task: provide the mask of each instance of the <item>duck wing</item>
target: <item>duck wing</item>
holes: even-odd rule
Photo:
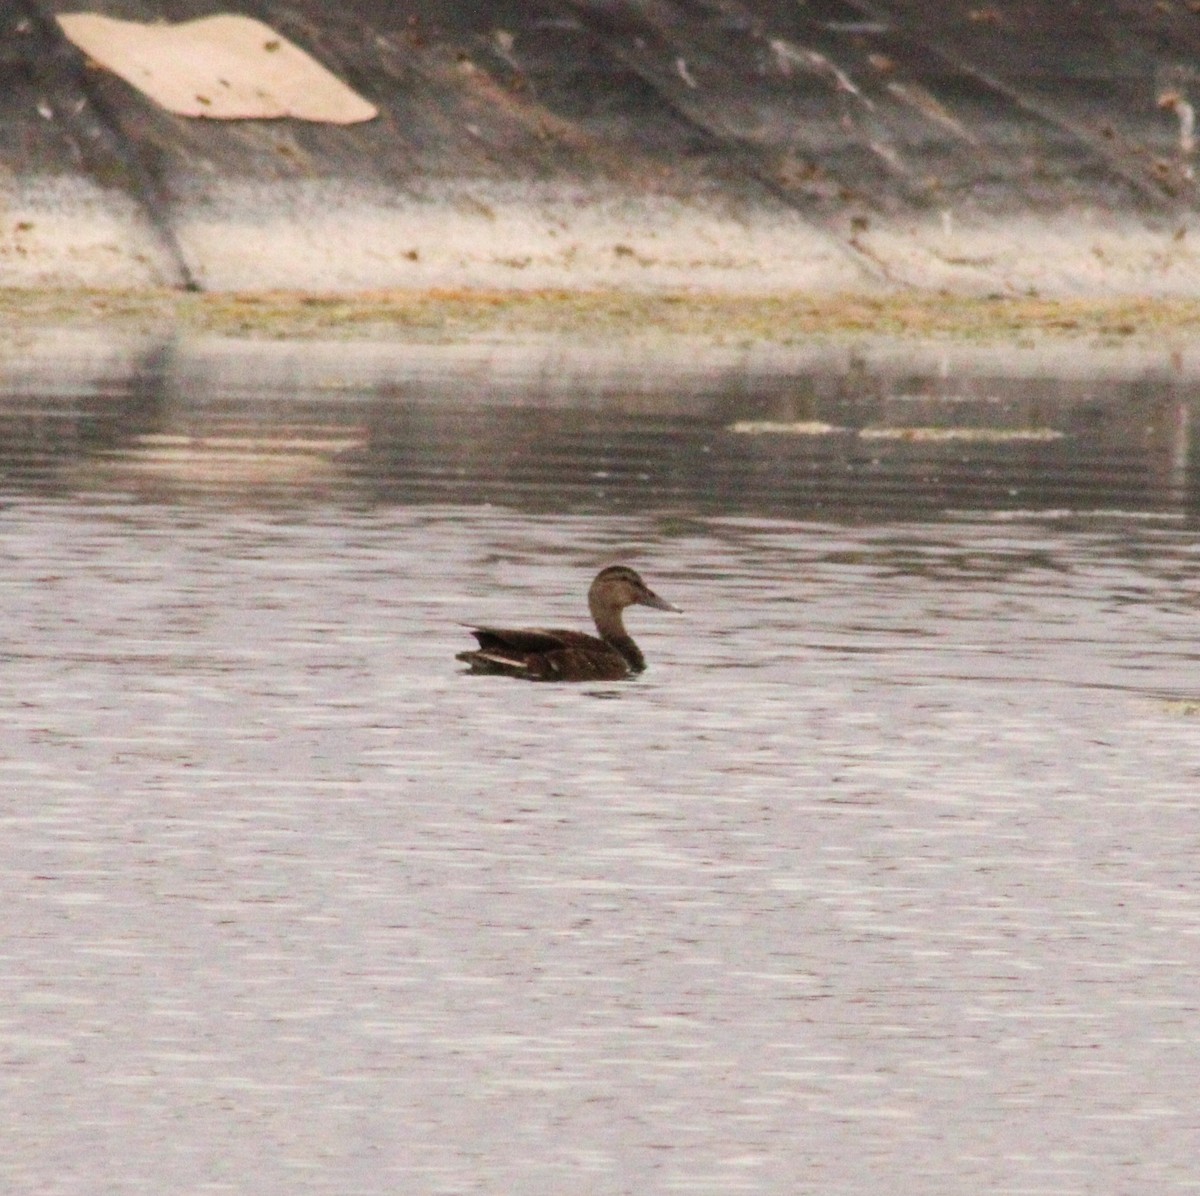
[[[624,678],[630,671],[628,664],[619,652],[599,638],[580,632],[560,629],[472,627],[472,632],[480,643],[477,650],[460,653],[457,658],[470,665],[474,672],[493,673],[535,680],[612,680]]]
[[[577,646],[579,641],[591,641],[603,643],[594,637],[576,631],[536,628],[506,628],[471,626],[470,629],[478,641],[481,650],[533,654],[553,651],[571,646]]]

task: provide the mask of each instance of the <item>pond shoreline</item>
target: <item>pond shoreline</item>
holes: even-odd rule
[[[447,343],[484,337],[568,337],[580,341],[693,341],[715,346],[793,345],[813,339],[914,338],[971,344],[1056,342],[1078,345],[1150,347],[1157,351],[1188,348],[1200,323],[1200,299],[1112,297],[1108,298],[976,297],[936,294],[816,294],[807,292],[737,295],[676,291],[641,293],[601,289],[516,291],[472,289],[391,290],[350,293],[303,291],[184,293],[168,289],[147,288],[127,290],[63,289],[0,289],[1,347],[18,348],[31,333],[58,330],[129,336],[147,335],[220,336],[240,340],[312,340]]]

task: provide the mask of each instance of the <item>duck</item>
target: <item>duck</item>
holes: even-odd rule
[[[572,630],[532,628],[514,629],[468,625],[478,642],[478,648],[458,653],[455,658],[467,664],[471,674],[498,675],[536,681],[618,681],[643,672],[646,667],[645,657],[623,625],[623,609],[634,604],[680,614],[680,609],[654,593],[635,570],[623,565],[612,565],[599,571],[588,590],[588,604],[599,636]]]

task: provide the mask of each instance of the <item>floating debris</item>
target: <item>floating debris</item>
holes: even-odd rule
[[[741,434],[775,434],[805,436],[821,436],[844,432],[849,429],[820,421],[799,421],[789,422],[765,420],[742,420],[729,425],[728,431]]]
[[[869,440],[896,440],[930,442],[967,442],[993,444],[1024,442],[1050,442],[1065,438],[1065,433],[1052,428],[1009,428],[910,426],[888,426],[868,427],[857,430],[816,420],[798,421],[742,420],[728,426],[728,430],[735,433],[761,435],[821,436],[842,433],[852,433]]]
[[[864,427],[858,434],[864,439],[918,441],[923,442],[947,442],[952,441],[994,444],[1025,442],[1049,442],[1063,439],[1066,434],[1056,429],[1036,427],[1024,428],[942,427],[927,426],[905,427],[901,426]]]
[[[1200,698],[1196,699],[1187,699],[1167,700],[1162,702],[1161,706],[1165,713],[1178,717],[1191,718],[1200,718]]]

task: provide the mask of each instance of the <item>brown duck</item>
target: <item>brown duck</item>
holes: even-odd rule
[[[625,566],[611,566],[598,573],[589,590],[588,603],[600,637],[572,630],[471,627],[480,647],[459,653],[456,658],[468,664],[472,673],[501,675],[539,681],[586,681],[622,679],[645,670],[645,658],[624,627],[622,611],[634,603],[672,612],[679,609],[656,595],[635,571]]]

